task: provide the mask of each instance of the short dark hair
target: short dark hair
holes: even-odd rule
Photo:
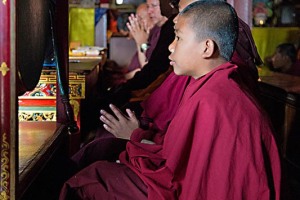
[[[199,41],[207,38],[211,38],[216,44],[222,57],[229,61],[231,58],[235,49],[236,43],[238,36],[238,18],[236,13],[233,7],[229,4],[222,0],[200,0],[202,1],[197,1],[187,6],[183,11],[179,13],[180,16],[189,17],[190,19],[190,26],[196,33],[196,37]]]
[[[285,43],[278,45],[276,49],[278,52],[279,53],[283,55],[287,55],[291,60],[292,62],[296,62],[297,58],[297,51],[295,45],[291,43]]]

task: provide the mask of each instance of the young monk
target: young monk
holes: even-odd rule
[[[127,143],[126,151],[120,155],[121,164],[116,163],[96,162],[72,177],[65,185],[61,194],[60,199],[173,199],[230,199],[234,200],[247,199],[279,199],[280,173],[280,162],[275,142],[267,119],[251,96],[244,89],[244,85],[240,85],[239,72],[236,65],[229,62],[234,50],[238,34],[237,17],[233,8],[225,2],[211,0],[195,2],[182,11],[175,26],[176,40],[169,46],[171,63],[177,75],[191,76],[192,80],[186,89],[178,109],[168,128],[162,144],[146,141],[147,138],[136,138]],[[211,23],[206,23],[209,18]]]
[[[148,99],[142,102],[143,112],[138,123],[136,115],[131,110],[127,109],[128,117],[120,112],[113,104],[111,108],[117,117],[116,119],[111,115],[105,111],[101,110],[102,117],[100,118],[105,124],[105,129],[112,134],[101,131],[101,137],[98,137],[75,154],[72,159],[80,169],[98,160],[106,160],[113,161],[117,159],[120,152],[124,150],[126,143],[130,137],[136,138],[145,135],[152,140],[154,140],[159,144],[163,142],[163,139],[169,124],[177,110],[182,97],[187,85],[190,83],[191,78],[187,76],[177,76],[172,72],[162,84],[162,85],[151,94]],[[249,33],[244,27],[239,29],[239,34],[238,41],[244,41],[243,43],[239,42],[237,44],[234,61],[238,61],[239,64],[243,63],[243,60],[248,60],[251,66],[255,66],[254,61],[259,57],[256,48],[250,48],[256,45],[249,39],[245,35],[251,36],[251,32]],[[175,5],[177,7],[181,10],[196,0],[180,0],[179,6]],[[243,64],[243,74],[248,71],[252,71],[254,69]],[[251,91],[252,84],[250,84],[249,89]],[[167,6],[161,6],[161,8],[165,8]],[[236,51],[241,49],[245,49],[242,51]],[[255,83],[255,79],[250,78]]]

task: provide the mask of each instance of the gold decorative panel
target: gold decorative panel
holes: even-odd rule
[[[2,136],[1,155],[1,180],[0,184],[1,184],[0,196],[0,200],[8,200],[9,198],[9,179],[10,175],[9,170],[9,144],[7,140],[7,136],[6,133],[3,133]]]
[[[0,67],[0,70],[2,74],[2,76],[5,76],[9,70],[10,70],[5,62],[3,62]]]

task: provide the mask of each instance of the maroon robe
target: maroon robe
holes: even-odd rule
[[[230,199],[234,200],[247,199],[279,199],[280,183],[280,161],[275,141],[270,128],[268,120],[253,100],[231,77],[235,77],[236,66],[228,63],[219,67],[197,80],[192,81],[186,89],[178,109],[165,134],[164,141],[157,144],[144,144],[140,142],[144,134],[148,137],[147,132],[139,129],[135,131],[127,145],[126,151],[120,155],[120,160],[137,174],[147,187],[148,199]],[[97,162],[79,173],[66,182],[61,194],[61,199],[71,190],[82,197],[93,197],[95,190],[99,195],[99,199],[103,199],[99,192],[106,188],[105,193],[116,194],[114,197],[127,200],[126,196],[116,195],[128,181],[137,178],[135,174],[121,176],[119,183],[105,174],[112,173],[114,169],[108,167],[102,162]],[[145,191],[142,183],[138,182],[136,186],[127,189],[133,194]],[[108,186],[113,185],[113,189],[108,189],[106,181],[110,181]],[[117,167],[121,164],[111,163],[111,165]],[[132,195],[133,200],[138,198]],[[119,171],[127,169],[120,168]],[[101,174],[104,174],[103,180]]]
[[[148,99],[142,102],[142,106],[144,110],[142,117],[144,119],[150,119],[149,128],[146,130],[142,129],[138,129],[131,135],[136,140],[141,137],[161,143],[162,143],[164,135],[178,107],[182,96],[186,87],[190,80],[190,77],[184,76],[177,76],[172,72],[157,90],[154,91]],[[102,135],[85,146],[71,158],[79,169],[80,169],[100,160],[114,161],[121,151],[125,150],[125,140],[117,138],[104,130]],[[72,193],[70,188],[76,187],[81,187],[80,191],[77,192],[79,196],[84,195],[84,186],[91,177],[98,177],[98,174],[102,174],[100,179],[105,180],[113,179],[113,177],[108,177],[112,174],[106,172],[102,167],[100,173],[96,169],[90,170],[88,168],[98,167],[101,165],[105,165],[104,162],[97,162],[70,179],[64,186],[59,199],[70,199],[75,198]],[[138,176],[131,173],[126,173],[122,180],[131,184],[131,180],[139,180]],[[104,195],[102,189],[98,190],[98,192],[102,192],[103,199],[114,199],[113,194],[119,193],[111,189]],[[111,167],[115,167],[119,169],[131,170],[119,165],[115,163],[110,163]],[[139,190],[138,188],[137,194],[141,194]],[[123,195],[121,199],[127,199]],[[168,98],[172,96],[177,98]],[[139,200],[143,197],[139,196]],[[89,193],[92,197],[94,195]],[[136,185],[140,185],[137,182]],[[145,186],[139,186],[142,188]],[[130,200],[133,198],[127,198]]]
[[[91,165],[87,168],[85,168],[89,170],[83,170],[71,178],[68,182],[64,184],[62,191],[59,197],[60,200],[92,200],[117,200],[115,199],[130,200],[136,199],[139,200],[147,200],[147,187],[142,181],[131,169],[124,165],[116,163],[103,161],[99,161]]]
[[[138,174],[148,187],[148,199],[229,199],[234,200],[247,199],[251,200],[256,199],[279,199],[280,193],[280,159],[274,138],[268,120],[253,99],[249,97],[231,77],[236,72],[236,66],[226,63],[188,86],[175,116],[169,126],[165,136],[163,145],[155,145],[143,144],[138,141],[128,142],[126,152],[121,153],[120,160],[125,163]]]
[[[149,121],[152,122],[147,130],[137,129],[132,137],[146,137],[151,140],[155,140],[156,143],[161,143],[166,130],[176,111],[185,89],[190,80],[190,77],[182,76],[177,76],[173,73],[171,73],[162,84],[162,85],[151,94],[148,99],[141,103],[144,111],[141,118],[142,123]],[[258,75],[255,63],[260,63],[260,58],[257,52],[256,48],[249,26],[241,20],[239,18],[239,37],[237,45],[237,49],[232,57],[232,61],[239,66],[239,71],[242,76],[243,81],[247,84],[252,92],[256,95],[257,91],[257,81]],[[93,162],[100,160],[114,160],[123,149],[124,145],[124,140],[115,138],[117,144],[113,144],[114,136],[109,133],[102,128],[97,132],[101,132],[101,138],[97,137],[96,141],[93,141],[80,150],[77,154],[74,155],[72,159],[80,168],[84,167]],[[157,29],[154,27],[150,38],[152,38]],[[154,47],[152,44],[150,48]]]
[[[190,77],[186,76],[178,76],[173,72],[172,72],[161,85],[144,101],[141,104],[144,110],[141,117],[142,124],[146,124],[148,118],[148,129],[145,130],[141,128],[137,129],[133,132],[131,137],[136,139],[141,138],[151,140],[156,142],[154,143],[162,143],[164,135],[168,127],[170,122],[173,118],[176,112],[186,87],[190,81]]]
[[[292,75],[296,76],[300,76],[300,60],[297,60],[286,73]]]
[[[190,77],[184,76],[176,76],[173,71],[166,79],[159,88],[152,93],[149,98],[142,102],[143,112],[141,118],[142,123],[149,128],[145,129],[138,129],[131,135],[136,139],[140,137],[155,141],[157,143],[162,143],[163,137],[177,109],[186,87],[190,80]],[[72,158],[72,160],[76,166],[80,169],[96,161],[103,160],[113,161],[117,159],[119,155],[125,148],[127,140],[116,138],[102,127],[100,127],[97,132],[97,137],[78,151]]]

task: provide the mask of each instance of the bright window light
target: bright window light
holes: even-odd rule
[[[123,4],[123,0],[116,0],[116,4]]]

